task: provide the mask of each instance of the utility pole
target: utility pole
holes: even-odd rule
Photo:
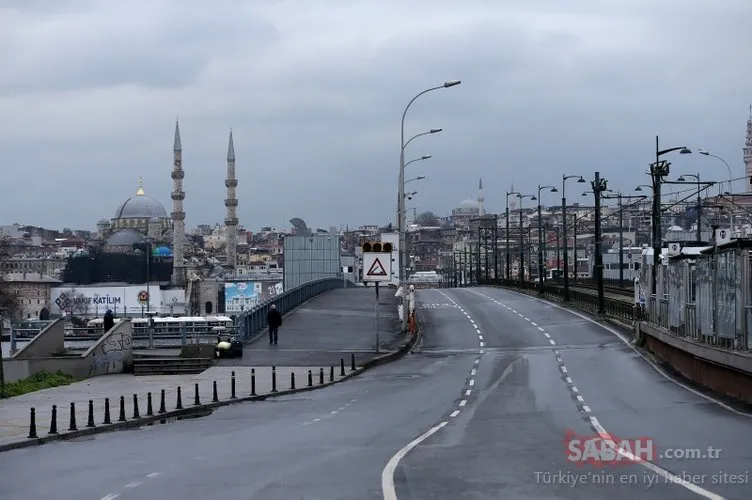
[[[497,280],[499,279],[498,266],[498,215],[494,213],[493,241],[494,255],[494,279]]]
[[[595,229],[594,233],[595,241],[595,269],[597,282],[598,296],[598,304],[597,308],[598,314],[604,314],[605,310],[605,302],[603,276],[602,236],[601,233],[601,195],[603,191],[607,190],[607,183],[606,179],[601,179],[599,172],[596,171],[594,180],[591,184],[593,190],[595,202]]]

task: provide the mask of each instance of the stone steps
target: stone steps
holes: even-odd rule
[[[197,374],[201,373],[212,366],[213,359],[209,358],[149,357],[136,357],[134,360],[134,375],[165,375],[188,374]]]

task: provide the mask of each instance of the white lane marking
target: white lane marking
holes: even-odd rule
[[[554,352],[554,354],[558,356],[558,355],[561,353],[557,350],[552,351]]]
[[[553,339],[549,339],[550,344],[552,345],[556,345],[556,343]]]
[[[462,400],[459,404],[460,407],[464,407],[467,403],[467,400]]]
[[[480,347],[485,347],[485,343],[484,342],[480,342]]]
[[[477,371],[474,367],[471,371],[471,376],[475,376],[477,372]]]
[[[125,488],[133,488],[137,487],[143,483],[139,481],[135,481],[125,485]]]
[[[567,372],[567,368],[565,366],[561,366],[560,368],[562,372],[566,374]]]
[[[595,417],[590,417],[591,424],[595,429],[607,445],[617,453],[628,460],[637,462],[644,467],[653,472],[663,477],[667,483],[673,483],[683,487],[691,492],[708,499],[715,500],[724,500],[724,497],[711,492],[684,479],[650,462],[641,460],[615,443],[611,437],[605,429]]]
[[[472,390],[469,389],[465,391],[465,396],[470,396],[472,391]]]
[[[534,326],[536,326],[537,328],[538,324],[536,323],[531,321],[531,325]]]
[[[584,402],[584,398],[580,395],[578,394],[576,397],[579,402]]]
[[[579,391],[577,387],[575,386],[571,386],[572,393],[573,392],[578,393]]]
[[[468,385],[472,387],[472,385],[473,387],[475,383],[474,379],[472,379],[470,380]]]
[[[587,412],[588,413],[592,412],[591,411],[590,407],[586,405],[583,405],[582,407],[583,411]]]
[[[525,317],[524,318],[525,320],[529,322],[531,321],[529,318]]]
[[[573,379],[572,381],[571,377],[566,377],[566,379],[565,379],[568,384],[573,384]]]
[[[483,340],[483,336],[481,335],[479,335],[479,340]]]
[[[384,500],[397,500],[397,498],[394,481],[394,472],[401,459],[415,447],[448,424],[445,421],[433,427],[417,438],[409,443],[395,454],[389,461],[382,472],[381,479],[382,491]]]
[[[563,364],[563,361],[561,357],[560,356],[556,356],[556,359],[558,363]]]
[[[99,499],[102,500],[113,500],[119,497],[121,495],[117,494],[109,494]]]
[[[479,354],[485,354],[485,351],[482,349],[480,349]],[[481,347],[483,347],[482,345]]]
[[[550,334],[544,332],[544,335],[545,337],[550,339],[550,337],[551,339]]]
[[[474,362],[475,365],[478,365],[480,361],[479,359],[476,359]]]
[[[453,411],[450,415],[451,418],[453,418],[457,416],[460,412],[460,410],[457,410]]]
[[[542,327],[537,327],[538,330],[542,332],[546,332],[545,331]]]
[[[150,478],[154,478],[159,476],[162,475],[162,472],[154,472],[147,474],[146,478],[147,477]]]

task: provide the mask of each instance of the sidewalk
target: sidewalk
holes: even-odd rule
[[[218,364],[224,366],[268,366],[275,365],[296,366],[317,365],[328,366],[332,364],[338,365],[340,357],[349,360],[354,353],[359,364],[391,351],[397,350],[407,339],[401,332],[397,310],[399,299],[394,297],[394,290],[385,287],[381,290],[379,310],[379,339],[380,353],[376,354],[376,314],[375,287],[336,289],[316,297],[294,310],[284,318],[282,326],[279,330],[279,344],[270,346],[268,339],[268,331],[264,331],[257,340],[246,346],[243,358],[220,360]]]
[[[195,384],[199,386],[200,404],[212,403],[213,381],[217,381],[217,394],[220,401],[231,400],[232,373],[235,372],[235,395],[239,398],[250,396],[252,385],[252,367],[219,367],[215,366],[199,374],[189,375],[137,376],[126,374],[100,376],[66,386],[47,389],[7,399],[0,400],[0,447],[29,440],[30,408],[35,408],[37,435],[42,438],[47,436],[50,429],[52,406],[57,404],[57,429],[60,434],[67,432],[70,426],[70,404],[75,403],[75,423],[79,430],[87,428],[89,399],[93,401],[95,427],[109,427],[103,424],[105,416],[105,398],[109,398],[111,427],[117,426],[120,413],[120,397],[124,396],[125,420],[134,420],[134,393],[138,398],[139,417],[147,416],[147,394],[151,391],[153,415],[159,411],[161,390],[165,390],[165,408],[168,412],[176,409],[177,389],[181,389],[182,406],[187,409],[195,405]],[[320,376],[322,367],[324,384],[329,382],[331,369],[327,366],[276,366],[276,387],[278,391],[291,389],[291,374],[295,375],[295,389],[308,386],[308,372],[311,370],[313,387],[320,385]],[[272,367],[255,367],[256,395],[272,394]],[[334,381],[342,379],[340,362],[338,357],[334,367]],[[352,373],[350,358],[345,358],[345,375]]]

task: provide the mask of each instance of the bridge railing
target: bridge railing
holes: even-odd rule
[[[236,320],[238,340],[247,341],[253,337],[267,326],[267,315],[273,303],[281,314],[285,314],[303,303],[320,294],[338,288],[343,288],[343,278],[327,278],[305,283],[258,305],[251,310],[247,310],[238,315]],[[348,286],[355,286],[350,282],[346,282]]]

